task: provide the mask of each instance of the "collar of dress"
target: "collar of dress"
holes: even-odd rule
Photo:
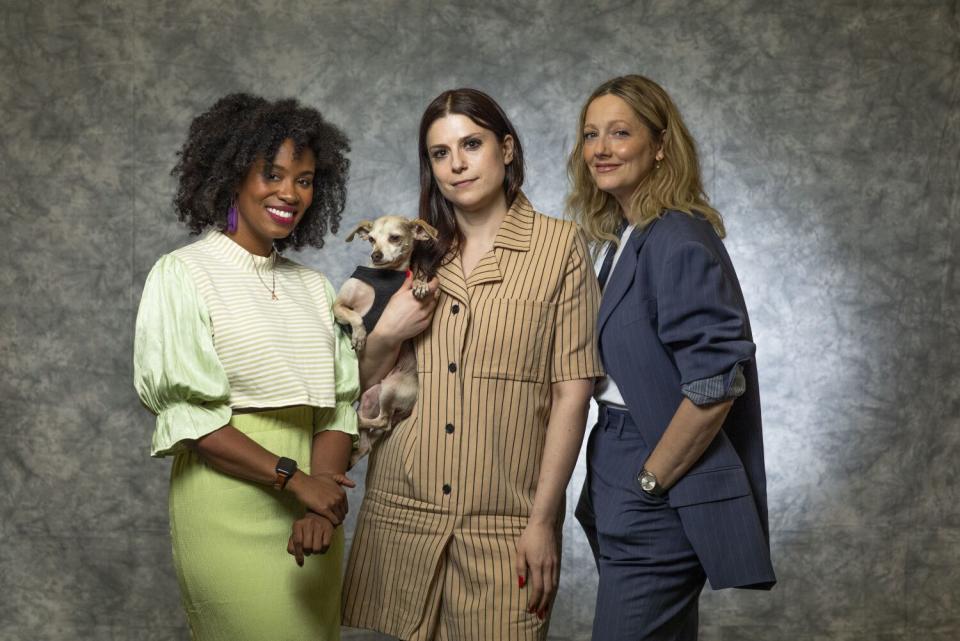
[[[216,253],[243,270],[248,271],[268,272],[275,268],[282,260],[275,248],[269,256],[260,256],[249,252],[220,231],[216,230],[210,230],[202,241],[209,246]]]

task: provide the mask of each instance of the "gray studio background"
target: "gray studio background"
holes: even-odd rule
[[[960,33],[957,1],[470,2],[249,2],[244,0],[87,2],[3,0],[0,16],[0,214],[5,242],[0,262],[0,639],[161,641],[188,638],[171,563],[166,505],[168,462],[148,458],[152,418],[140,407],[131,385],[133,325],[143,280],[158,256],[190,240],[172,216],[170,167],[191,118],[228,91],[247,90],[274,97],[292,95],[318,107],[353,138],[352,169],[344,230],[323,249],[298,255],[339,284],[363,257],[362,247],[343,243],[344,232],[361,219],[383,212],[414,213],[417,194],[415,130],[422,109],[440,90],[469,84],[495,95],[516,123],[528,155],[527,194],[540,210],[560,216],[567,186],[564,167],[581,101],[596,84],[619,73],[643,72],[670,90],[699,142],[707,190],[729,225],[728,248],[737,266],[755,327],[764,411],[773,552],[780,583],[771,593],[705,591],[702,603],[703,640],[954,641],[960,634],[960,424],[958,258],[960,247]],[[596,577],[584,537],[568,512],[562,581],[551,632],[553,640],[589,639]],[[567,495],[573,504],[584,474],[582,459]]]

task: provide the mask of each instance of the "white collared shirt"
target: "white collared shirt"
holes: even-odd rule
[[[597,381],[594,391],[594,398],[597,403],[620,409],[626,409],[626,405],[618,387],[611,377],[607,375]],[[611,279],[622,252],[636,225],[629,225],[622,234],[618,245],[607,281],[603,288],[605,290]],[[604,259],[608,250],[609,244],[598,255],[594,266],[598,275]]]

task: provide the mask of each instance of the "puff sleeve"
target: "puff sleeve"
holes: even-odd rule
[[[351,345],[350,338],[334,320],[331,327],[335,337],[334,369],[336,406],[332,408],[317,408],[315,412],[314,433],[326,430],[342,431],[352,436],[356,447],[359,439],[357,415],[353,405],[358,398],[360,389],[358,358]],[[325,292],[331,319],[333,319],[332,308],[336,295],[330,282],[324,278]]]
[[[741,365],[754,357],[755,345],[748,337],[748,321],[738,293],[739,289],[733,274],[727,272],[719,258],[704,244],[691,241],[680,244],[668,257],[658,289],[658,331],[661,342],[671,351],[681,377],[682,393],[696,404],[702,405],[739,396],[746,389]]]
[[[185,448],[185,441],[197,439],[226,425],[232,416],[229,380],[215,350],[210,317],[186,265],[174,255],[165,255],[156,263],[147,277],[137,317],[134,346],[134,385],[142,402],[157,418],[152,440],[151,455],[157,457],[177,454]]]
[[[589,253],[583,233],[578,230],[572,234],[564,267],[565,271],[557,302],[556,321],[554,331],[551,382],[598,377],[604,374],[600,361],[597,344],[596,330],[600,293],[596,276],[588,258]]]

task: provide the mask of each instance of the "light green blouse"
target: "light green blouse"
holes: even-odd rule
[[[353,404],[359,394],[358,362],[348,338],[334,321],[331,309],[335,296],[332,285],[318,272],[279,256],[259,257],[248,253],[219,232],[211,232],[201,240],[160,258],[147,277],[138,313],[134,349],[134,383],[143,404],[157,416],[150,455],[166,456],[182,451],[185,441],[197,439],[228,424],[235,409],[263,409],[299,405],[316,407],[314,431],[337,430],[357,436],[357,419]]]

